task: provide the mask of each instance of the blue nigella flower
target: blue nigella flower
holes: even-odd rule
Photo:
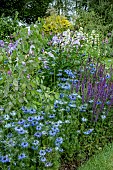
[[[77,94],[71,94],[70,96],[69,94],[69,99],[72,100],[76,100]]]
[[[26,156],[23,152],[22,154],[18,156],[19,161],[20,160],[26,158]]]
[[[55,136],[56,135],[56,131],[50,130],[49,133],[50,136]]]
[[[25,134],[27,132],[23,129],[17,132],[20,134]]]
[[[36,130],[41,130],[42,128],[42,126],[38,125],[36,128]]]
[[[28,117],[28,119],[26,119],[30,122],[32,122],[34,119],[34,117]]]
[[[99,105],[103,102],[100,101],[97,101],[96,104]]]
[[[38,146],[32,146],[31,148],[34,150],[38,150]]]
[[[111,77],[109,73],[107,73],[106,78],[109,79]]]
[[[21,146],[24,148],[28,147],[28,143],[27,142],[23,142],[22,141]]]
[[[24,123],[23,127],[24,126],[26,128],[30,126],[30,124],[28,123]]]
[[[67,83],[61,86],[61,88],[65,90],[69,90],[71,88],[70,84]]]
[[[94,63],[92,63],[91,62],[90,67],[94,67]]]
[[[23,111],[26,109],[25,106],[22,106],[21,109]]]
[[[10,161],[7,155],[6,156],[2,156],[1,161],[3,163],[5,163],[10,162]]]
[[[58,108],[58,104],[56,103],[54,103],[54,108]]]
[[[47,117],[51,118],[54,118],[55,116],[55,114],[52,114]]]
[[[96,70],[96,68],[94,67],[90,70],[95,72]]]
[[[27,107],[22,106],[22,108],[21,108],[24,113],[29,113],[29,109],[25,108]]]
[[[36,113],[36,109],[31,108],[30,110],[29,108],[29,113],[32,114]]]
[[[25,120],[21,119],[23,120],[19,120],[18,123],[18,124],[22,125],[20,124],[24,124]]]
[[[4,108],[0,107],[0,111],[4,111]]]
[[[56,137],[55,144],[57,146],[58,146],[63,143],[63,138],[62,137],[58,137],[57,139]]]
[[[64,82],[67,81],[67,78],[60,78],[60,80]]]
[[[46,155],[46,151],[44,150],[40,150],[39,153],[40,156],[42,156]]]
[[[107,105],[111,105],[109,104],[112,102],[108,101],[106,103]]]
[[[72,108],[76,108],[76,104],[75,104],[71,102],[67,105]]]
[[[40,121],[38,120],[43,120],[44,118],[44,116],[40,115],[39,116],[35,116],[35,120]]]
[[[45,157],[41,157],[40,160],[42,162],[46,162],[46,158]]]
[[[54,122],[53,126],[54,124],[54,127],[58,127],[59,125],[59,123],[58,122]]]
[[[91,133],[93,133],[91,132],[95,129],[90,129],[87,131],[83,132],[84,134],[89,135]]]
[[[46,162],[45,165],[45,167],[51,167],[53,164],[50,162]]]
[[[15,126],[15,131],[19,132],[19,131],[23,130],[23,128],[18,126],[16,128]]]
[[[62,73],[58,73],[57,76],[62,76]]]
[[[58,133],[60,131],[58,127],[53,127],[50,129],[56,133]]]
[[[64,96],[64,94],[62,92],[60,95],[61,100]]]
[[[45,115],[45,112],[43,111],[40,112],[42,113],[40,114]]]
[[[93,74],[96,72],[92,70],[91,69],[90,73]]]
[[[52,148],[46,148],[46,152],[50,153],[51,151],[52,153]]]
[[[42,133],[41,132],[37,132],[33,135],[36,137],[40,138],[42,135]]]
[[[7,137],[10,138],[14,135],[12,133],[8,133]]]
[[[7,64],[8,62],[8,60],[6,60],[5,59],[4,64]]]
[[[33,126],[35,126],[39,123],[36,121],[32,121],[31,124]]]
[[[78,82],[78,80],[76,79],[72,80],[69,81],[73,83],[71,84],[77,84]]]
[[[75,78],[75,76],[72,72],[71,70],[64,70],[64,71],[69,77],[74,78]]]

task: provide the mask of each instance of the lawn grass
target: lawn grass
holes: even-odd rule
[[[86,162],[87,163],[83,165],[77,170],[113,170],[113,143],[111,144],[110,144],[106,146],[105,147],[100,153],[95,155],[90,159],[88,160],[90,161]]]

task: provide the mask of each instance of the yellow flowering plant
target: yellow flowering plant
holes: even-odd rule
[[[70,28],[72,28],[72,24],[68,21],[66,17],[61,15],[53,15],[51,16],[50,16],[45,19],[45,24],[44,22],[43,28],[44,32],[49,33],[49,32],[56,33],[60,33]]]

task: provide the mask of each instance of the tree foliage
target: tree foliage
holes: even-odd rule
[[[87,11],[95,10],[93,11],[99,15],[97,16],[100,16],[103,20],[103,24],[105,25],[109,25],[109,29],[112,30],[113,28],[113,2],[110,0],[82,0],[81,6],[86,7],[84,8],[89,10]]]
[[[20,19],[28,23],[34,22],[36,21],[38,17],[43,17],[45,14],[47,9],[50,2],[52,2],[52,0],[31,0],[33,1],[27,0],[0,0],[0,16],[4,14],[4,16],[9,16],[14,17],[16,11],[18,11],[19,15],[18,14],[19,19]]]

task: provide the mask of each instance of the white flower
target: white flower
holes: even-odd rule
[[[38,140],[34,140],[33,144],[36,145],[40,144],[39,143],[39,141]]]
[[[57,123],[59,124],[59,125],[63,123],[60,119]]]
[[[11,117],[12,116],[15,116],[17,114],[15,113],[17,112],[14,111],[10,112]]]
[[[4,115],[4,118],[5,120],[9,120],[10,116],[9,118],[9,115]]]
[[[12,126],[11,123],[9,123],[5,125],[5,128],[10,128]]]
[[[87,120],[87,119],[83,117],[81,120],[83,121],[81,122],[86,122]]]
[[[107,117],[105,115],[101,115],[102,120],[103,120]]]
[[[50,52],[48,52],[48,55],[53,58],[55,59],[55,56]]]
[[[92,34],[95,34],[95,30],[92,30]]]
[[[28,35],[32,34],[31,33],[30,26],[25,28],[28,28]]]
[[[35,49],[35,46],[33,45],[30,46],[29,54],[33,54],[33,49]]]
[[[65,120],[65,123],[70,123],[70,121],[69,120]]]
[[[22,65],[26,66],[26,62],[22,61]]]
[[[46,131],[42,131],[43,136],[44,135],[47,135],[47,132]]]
[[[58,151],[60,149],[57,147],[55,147],[55,150]]]

